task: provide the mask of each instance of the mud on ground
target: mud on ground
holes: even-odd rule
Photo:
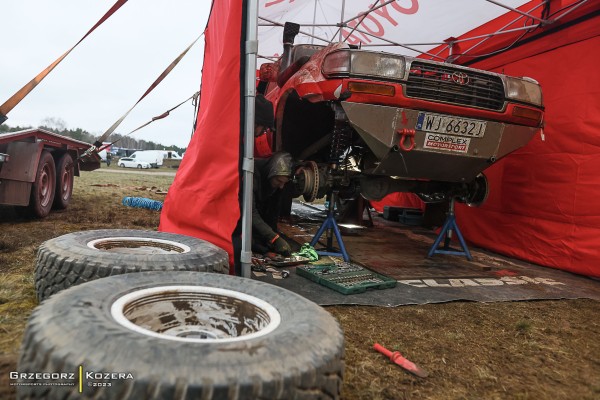
[[[346,338],[346,366],[342,399],[600,399],[600,303],[592,300],[561,300],[497,303],[486,304],[464,302],[395,308],[342,306],[325,308],[341,322]],[[19,347],[27,319],[36,304],[33,282],[33,271],[37,247],[45,240],[74,231],[105,228],[157,229],[160,215],[154,211],[124,207],[120,204],[124,196],[146,197],[161,201],[173,178],[168,176],[125,174],[108,174],[100,170],[76,178],[74,197],[70,208],[64,212],[55,212],[42,221],[20,219],[9,207],[0,208],[0,399],[9,399],[15,396],[7,373],[16,370]],[[429,378],[417,378],[407,373],[371,348],[375,342],[397,351],[429,372]]]

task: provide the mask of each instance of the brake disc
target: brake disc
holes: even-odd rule
[[[302,192],[304,200],[307,202],[312,202],[316,200],[318,195],[320,181],[319,174],[319,170],[317,164],[313,161],[307,161],[302,169],[304,177],[304,188]]]

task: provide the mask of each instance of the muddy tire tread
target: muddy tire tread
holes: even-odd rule
[[[227,253],[213,245],[202,240],[185,236],[172,234],[166,234],[150,231],[120,230],[99,230],[95,231],[78,232],[61,236],[44,242],[38,249],[35,268],[35,286],[38,300],[42,301],[54,294],[71,286],[106,277],[128,273],[147,271],[181,271],[212,272],[224,274],[229,274],[229,262]],[[112,232],[115,237],[130,234],[141,236],[165,237],[171,240],[177,239],[195,249],[197,253],[183,257],[173,256],[171,260],[165,259],[158,261],[152,260],[145,256],[131,257],[125,261],[118,255],[96,251],[97,255],[70,250],[74,246],[82,246],[82,241],[77,239],[79,234],[84,237],[94,237],[94,232],[109,237]]]
[[[46,300],[31,316],[25,332],[18,369],[24,371],[71,372],[83,365],[94,371],[119,371],[130,362],[114,356],[125,343],[134,354],[152,348],[157,353],[143,358],[153,357],[164,362],[164,375],[157,376],[155,367],[141,359],[134,368],[148,364],[148,370],[142,373],[136,372],[134,379],[104,392],[88,389],[82,398],[121,399],[247,399],[296,399],[300,400],[339,399],[344,373],[343,334],[338,323],[318,306],[292,293],[278,287],[251,280],[243,291],[253,293],[262,291],[259,297],[268,292],[268,302],[277,305],[278,310],[283,309],[286,317],[291,319],[275,337],[258,339],[246,346],[265,350],[266,359],[261,358],[261,368],[272,368],[274,360],[289,360],[292,365],[297,362],[297,366],[271,372],[255,371],[242,383],[221,375],[239,376],[233,371],[249,360],[242,354],[240,363],[234,362],[232,352],[224,352],[223,364],[216,368],[208,352],[200,379],[194,375],[180,376],[171,371],[173,361],[166,360],[162,355],[168,354],[193,370],[196,366],[198,354],[190,354],[189,344],[167,344],[165,349],[157,348],[157,339],[134,333],[117,324],[107,324],[106,306],[113,300],[106,300],[107,286],[116,291],[123,289],[114,282],[134,281],[140,287],[147,287],[145,278],[156,275],[154,282],[173,283],[161,277],[167,275],[186,285],[193,281],[204,286],[207,282],[228,283],[224,278],[239,278],[216,274],[143,272],[112,277],[73,287]],[[68,387],[54,387],[18,386],[18,399],[57,398],[69,398]],[[317,349],[305,350],[300,355],[298,349],[307,348],[301,343],[310,343],[317,336],[322,338]],[[82,348],[105,350],[86,355],[81,353]],[[85,339],[85,343],[74,345],[71,335]],[[65,328],[65,335],[57,335],[61,328]],[[215,286],[231,289],[232,285]],[[292,345],[283,345],[289,339]],[[82,333],[78,327],[86,327]],[[305,322],[301,318],[313,319]]]

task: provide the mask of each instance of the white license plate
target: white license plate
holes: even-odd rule
[[[419,112],[417,120],[416,129],[423,131],[438,133],[471,137],[483,137],[486,127],[486,121],[477,120],[464,118],[452,117],[445,115],[431,113]]]

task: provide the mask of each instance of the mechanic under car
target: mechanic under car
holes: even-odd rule
[[[291,247],[277,232],[277,224],[280,206],[282,189],[290,180],[292,176],[293,161],[291,155],[285,152],[274,153],[270,158],[255,158],[255,168],[253,193],[252,226],[253,230],[252,241],[252,252],[263,254],[270,251],[286,256],[290,255]]]

